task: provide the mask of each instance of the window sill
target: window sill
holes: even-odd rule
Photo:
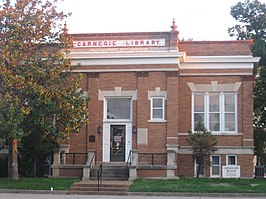
[[[153,123],[164,123],[168,121],[166,120],[148,120],[148,122]]]
[[[213,135],[235,135],[236,136],[243,135],[243,133],[233,132],[212,132]]]

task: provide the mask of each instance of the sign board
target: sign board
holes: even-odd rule
[[[222,177],[225,178],[240,178],[240,166],[230,165],[232,166],[222,166]]]
[[[139,40],[94,40],[78,41],[73,41],[74,47],[84,48],[85,47],[136,47],[155,46],[165,46],[165,39],[141,39]]]

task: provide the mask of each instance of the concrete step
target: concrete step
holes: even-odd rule
[[[100,185],[99,192],[98,189],[98,181],[83,181],[73,184],[68,192],[68,194],[73,195],[128,195],[128,190],[131,183],[132,182],[126,181],[102,181],[102,183]]]
[[[128,191],[128,187],[121,188],[117,187],[102,187],[100,184],[99,190],[102,191],[111,191],[122,192],[126,192]],[[74,191],[98,191],[98,186],[94,186],[96,187],[72,187],[71,190]]]
[[[129,172],[125,165],[125,163],[105,163],[103,164],[102,173],[102,179],[105,180],[128,180],[128,172]],[[99,166],[97,165],[95,166],[93,166],[90,171],[90,180],[97,180]]]
[[[68,194],[71,195],[117,195],[124,196],[128,195],[128,192],[119,192],[115,191],[117,192],[107,191],[73,191],[75,192],[69,191]]]

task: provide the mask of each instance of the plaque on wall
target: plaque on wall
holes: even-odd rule
[[[96,136],[93,135],[89,136],[89,142],[95,142],[95,137]]]

